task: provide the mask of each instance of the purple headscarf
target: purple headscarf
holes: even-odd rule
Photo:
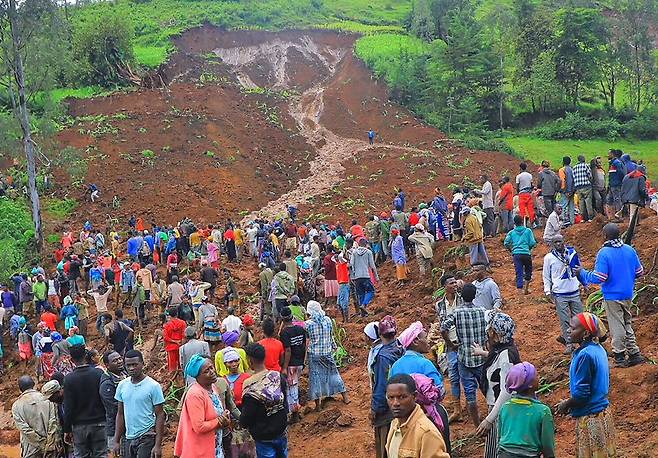
[[[441,387],[437,387],[432,379],[422,374],[415,373],[411,375],[415,382],[417,387],[416,398],[416,402],[421,406],[428,417],[437,427],[440,431],[444,432],[444,424],[436,408],[436,403],[441,402],[443,399],[445,394]]]
[[[239,332],[235,331],[229,331],[222,334],[222,339],[225,344],[229,346],[233,345],[233,344],[239,340],[239,336],[240,336]]]
[[[527,391],[530,387],[537,374],[535,366],[528,362],[523,362],[513,366],[508,373],[506,380],[506,388],[509,393]]]

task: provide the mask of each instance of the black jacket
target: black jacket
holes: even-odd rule
[[[109,372],[105,372],[101,375],[99,393],[105,409],[106,429],[106,435],[109,437],[115,435],[116,422],[116,418],[118,410],[118,402],[115,398],[117,384],[123,379]]]
[[[239,421],[241,426],[247,428],[255,441],[267,441],[272,440],[284,434],[287,428],[287,416],[288,412],[287,393],[287,386],[284,378],[281,378],[281,389],[284,395],[283,401],[280,407],[268,415],[268,413],[264,404],[248,394],[243,396],[241,411],[241,415]]]
[[[72,432],[72,425],[105,423],[106,419],[106,414],[100,394],[100,382],[103,371],[99,368],[86,365],[75,367],[74,371],[66,376],[64,382],[64,417],[63,432]]]

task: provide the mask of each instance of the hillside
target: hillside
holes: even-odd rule
[[[185,216],[204,223],[282,213],[286,203],[299,204],[302,214],[312,220],[349,222],[352,217],[362,218],[389,208],[395,187],[402,187],[413,203],[429,197],[436,186],[447,189],[450,184],[473,184],[483,172],[495,177],[517,173],[519,160],[503,153],[471,150],[454,145],[444,134],[416,119],[409,111],[390,101],[388,90],[351,51],[357,36],[329,31],[223,31],[208,25],[187,31],[174,40],[177,51],[160,71],[167,86],[68,102],[69,126],[56,135],[59,146],[76,148],[71,154],[86,173],[74,177],[70,166],[55,166],[56,196],[82,199],[81,192],[70,184],[77,178],[98,185],[102,195],[99,203],[84,202],[62,223],[47,222],[53,234],[65,227],[78,228],[86,220],[103,229],[113,219],[124,225],[131,213],[142,216],[146,222],[174,224]],[[369,387],[365,372],[367,349],[361,337],[365,319],[347,325],[346,347],[352,360],[343,373],[354,402],[347,406],[334,404],[322,415],[311,414],[291,429],[291,456],[367,458],[373,455],[372,431],[368,422]],[[496,279],[503,291],[506,309],[517,321],[517,334],[522,357],[535,363],[546,382],[559,382],[544,400],[550,406],[566,396],[567,362],[555,340],[559,327],[551,305],[542,298],[540,260],[547,247],[539,247],[535,255],[535,277],[530,296],[518,296],[510,281],[514,274],[508,254],[498,238],[487,240]],[[658,398],[658,369],[652,364],[611,372],[613,410],[619,433],[620,456],[651,457],[658,446],[656,402]],[[432,293],[419,286],[416,263],[412,263],[412,282],[403,288],[393,289],[394,268],[386,264],[382,269],[382,286],[372,307],[377,317],[389,312],[397,316],[402,327],[419,318],[427,324],[433,319]],[[658,359],[658,346],[654,337],[658,316],[652,304],[655,285],[638,300],[641,317],[635,322],[640,344],[647,356]],[[568,230],[567,239],[578,248],[589,268],[601,243],[602,220]],[[646,269],[653,275],[646,281],[655,283],[655,241],[658,218],[647,213],[636,243]],[[12,376],[0,381],[0,443],[15,444],[16,435],[10,426],[9,407],[16,393]],[[472,430],[459,425],[452,431],[456,457],[481,457],[482,442],[469,436]],[[569,456],[574,440],[573,421],[557,417],[559,457]],[[248,294],[255,292],[255,265],[242,265],[236,275]],[[165,382],[162,366],[165,357],[156,350],[149,353],[149,371]],[[444,242],[436,252],[435,263],[445,269],[462,266],[461,261],[443,260],[444,253],[455,244]],[[153,322],[144,334],[144,348],[149,349],[156,326]],[[365,132],[372,127],[378,134],[376,145],[369,146]],[[113,195],[121,202],[117,209],[112,206]],[[168,427],[170,438],[176,426],[171,421]]]

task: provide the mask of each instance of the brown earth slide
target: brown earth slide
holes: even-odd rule
[[[519,160],[499,152],[472,151],[458,146],[390,100],[386,89],[351,52],[356,36],[324,31],[292,31],[276,33],[256,31],[227,32],[206,26],[186,32],[174,41],[179,50],[162,70],[168,87],[70,102],[69,113],[79,119],[57,136],[60,145],[78,147],[88,168],[85,183],[97,183],[102,195],[101,204],[84,203],[68,222],[77,229],[86,219],[103,228],[109,219],[117,219],[124,227],[130,214],[142,215],[146,222],[174,223],[186,216],[208,223],[229,218],[245,222],[257,215],[272,217],[284,214],[286,203],[299,205],[303,218],[348,224],[353,216],[362,219],[390,208],[395,187],[402,187],[413,204],[432,197],[435,186],[448,191],[448,185],[475,184],[483,172],[495,178],[517,174]],[[368,348],[361,332],[368,319],[345,325],[350,363],[342,373],[354,401],[346,406],[333,401],[321,414],[312,413],[290,429],[291,457],[374,457],[374,441],[369,421],[370,389],[365,368]],[[499,236],[486,243],[505,302],[505,310],[515,318],[521,357],[536,364],[545,384],[555,383],[541,400],[551,406],[568,395],[568,364],[556,339],[560,329],[553,307],[544,297],[541,282],[541,259],[548,249],[542,245],[534,251],[535,272],[529,297],[517,294],[511,259]],[[612,369],[611,400],[618,432],[619,457],[652,457],[658,449],[658,371],[653,363],[629,369]],[[372,306],[372,321],[388,313],[395,315],[401,328],[420,318],[426,325],[435,320],[431,292],[419,283],[416,265],[412,262],[411,284],[393,289],[395,271],[388,263],[381,268],[382,281]],[[652,302],[657,290],[654,285],[641,293],[635,328],[644,354],[658,358],[656,309]],[[577,247],[586,266],[591,268],[601,242],[602,219],[567,230],[567,241]],[[656,283],[656,229],[658,218],[646,213],[635,242],[649,276],[646,284]],[[17,434],[12,428],[10,408],[16,393],[14,370],[0,382],[0,443],[16,444]],[[482,457],[483,441],[472,436],[473,428],[461,422],[452,428],[454,457]],[[154,339],[155,322],[143,334],[149,359],[149,373],[165,383],[164,357]],[[556,416],[558,457],[572,456],[575,432],[573,420]],[[248,294],[257,291],[255,266],[244,264],[235,270],[242,289]],[[465,260],[443,255],[456,244],[445,242],[438,247],[434,263],[445,270],[463,266]],[[58,194],[82,194],[72,187],[68,168],[57,169]],[[370,129],[377,131],[377,143],[369,146],[366,133]],[[168,422],[168,436],[171,441],[177,424]],[[117,210],[110,205],[115,194],[122,203]],[[487,410],[481,398],[481,412]]]

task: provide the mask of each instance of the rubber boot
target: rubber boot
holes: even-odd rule
[[[639,352],[632,355],[629,355],[628,362],[627,360],[628,367],[630,367],[641,364],[645,362],[645,359]]]
[[[468,404],[468,413],[471,419],[471,420],[476,428],[478,427],[480,423],[480,419],[477,404]]]
[[[462,410],[463,408],[461,404],[460,399],[451,398],[449,402],[449,406],[450,412],[448,420],[449,420],[449,423],[452,423],[461,421],[462,415]]]
[[[528,295],[529,293],[529,281],[525,280],[524,279],[524,284],[523,291],[524,295]]]
[[[625,368],[629,367],[629,363],[627,359],[626,361],[626,356],[625,352],[622,352],[618,353],[614,353],[614,363],[615,367],[620,368]]]

